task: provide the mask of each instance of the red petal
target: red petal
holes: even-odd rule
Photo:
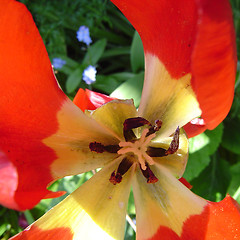
[[[151,53],[152,55],[156,55],[165,66],[173,78],[179,78],[187,73],[191,72],[190,65],[190,60],[195,39],[196,33],[197,13],[196,6],[194,1],[184,0],[181,1],[177,0],[165,0],[161,1],[157,0],[111,0],[123,13],[133,25],[140,35],[144,46],[145,53]]]
[[[62,196],[68,192],[64,191],[59,191],[57,192],[49,192],[45,197],[44,195],[44,199],[54,198],[58,198],[58,197]]]
[[[161,226],[156,234],[148,240],[159,240],[157,239],[166,240],[187,240],[191,239],[198,240],[227,240],[240,239],[240,207],[235,200],[228,196],[225,199],[218,203],[214,203],[210,202],[205,208],[203,212],[199,215],[195,215],[190,217],[184,224],[181,236],[180,237],[174,232],[170,229],[166,227]]]
[[[110,101],[114,100],[114,98],[112,98],[106,95],[99,93],[86,89],[84,90],[80,88],[77,93],[73,101],[82,111],[89,110],[94,110],[104,104]]]
[[[188,189],[192,189],[192,186],[185,178],[181,177],[182,178],[178,179],[181,183],[185,185]]]
[[[14,240],[49,240],[58,239],[67,240],[71,240],[73,239],[73,235],[70,228],[63,228],[65,227],[60,228],[56,228],[49,230],[43,230],[33,225],[29,227],[22,232],[15,236],[9,239]]]
[[[195,118],[184,126],[184,130],[186,131],[188,138],[191,138],[195,136],[200,134],[206,130],[207,128],[206,124],[204,120],[200,118]]]
[[[236,53],[235,38],[231,8],[228,0],[197,0],[193,1],[185,0],[181,1],[175,0],[165,0],[161,1],[155,0],[112,0],[126,16],[140,34],[144,46],[145,54],[150,54],[157,57],[167,70],[173,79],[178,79],[188,73],[192,74],[191,84],[195,92],[202,111],[202,117],[206,124],[206,128],[211,129],[215,128],[226,116],[232,103],[236,70]],[[204,130],[196,127],[194,133],[195,134]],[[146,92],[144,86],[143,93]],[[153,94],[147,94],[153,97]]]
[[[48,56],[41,38],[30,14],[22,3],[11,0],[1,0],[0,9],[0,77],[2,93],[0,97],[0,146],[6,155],[5,160],[8,159],[8,167],[12,168],[15,179],[13,188],[17,186],[15,193],[11,192],[9,200],[4,200],[0,199],[0,203],[13,208],[21,210],[32,207],[36,204],[50,192],[45,188],[53,179],[50,172],[49,167],[56,157],[55,152],[47,146],[43,144],[42,140],[56,132],[58,127],[56,115],[66,97],[59,88],[54,76]],[[0,188],[0,196],[2,192],[2,188]],[[11,205],[14,201],[16,205]]]
[[[236,72],[236,66],[237,60],[236,55],[235,36],[231,8],[228,0],[214,0],[210,1],[206,0],[197,0],[199,17],[198,28],[198,33],[195,46],[192,57],[192,67],[193,77],[192,82],[193,88],[196,94],[202,110],[202,117],[205,121],[208,129],[213,129],[225,118],[230,109],[234,94],[234,88]]]
[[[14,197],[15,191],[17,187],[18,182],[18,178],[16,169],[13,164],[9,161],[6,155],[2,152],[0,152],[0,177],[1,175],[0,182],[0,187],[1,185],[0,192],[0,203],[8,207],[9,208],[15,208],[18,206],[17,205],[14,200]]]

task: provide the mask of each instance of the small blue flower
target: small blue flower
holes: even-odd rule
[[[80,26],[79,30],[77,32],[77,38],[79,42],[83,42],[87,45],[89,45],[92,41],[91,37],[90,36],[89,28],[85,26]]]
[[[95,82],[96,80],[96,75],[97,71],[95,67],[91,65],[89,65],[83,72],[83,80],[89,85]]]
[[[66,61],[60,58],[53,58],[52,63],[53,67],[56,69],[61,69],[66,63]]]

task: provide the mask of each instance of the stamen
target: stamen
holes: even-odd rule
[[[140,146],[142,145],[146,137],[146,135],[149,131],[150,130],[146,128],[146,129],[143,130],[140,138],[137,142]]]
[[[137,148],[134,152],[135,155],[137,156],[139,164],[140,164],[143,169],[146,169],[145,162],[145,158],[144,160],[142,152],[138,149]]]
[[[147,135],[147,136],[152,134],[158,131],[160,130],[158,129],[160,129],[162,125],[162,121],[160,120],[156,120],[155,123],[155,125],[150,128],[149,127],[149,131]]]
[[[91,142],[89,145],[89,149],[94,152],[100,153],[107,152],[120,154],[116,160],[117,161],[121,161],[119,165],[117,170],[113,171],[110,177],[109,181],[113,184],[121,183],[123,175],[126,173],[133,164],[134,161],[138,161],[141,170],[148,183],[156,183],[158,179],[151,170],[149,166],[155,163],[152,157],[163,157],[174,153],[178,150],[179,146],[179,137],[180,131],[178,126],[173,136],[173,138],[168,149],[151,147],[152,146],[148,146],[152,139],[156,137],[156,132],[161,128],[162,124],[162,120],[156,120],[153,127],[150,122],[145,119],[141,117],[135,117],[124,120],[124,126],[123,130],[125,141],[121,142],[117,145],[109,145],[105,146],[98,142]],[[148,124],[148,127],[144,128],[139,139],[137,139],[132,129],[140,127]],[[135,157],[132,156],[135,155]]]
[[[105,146],[100,143],[96,142],[91,142],[89,145],[89,149],[92,151],[99,153],[103,153],[105,151],[104,147]]]
[[[154,129],[155,133],[156,131],[160,131],[158,130],[160,129],[162,125],[162,121],[160,120],[156,120],[155,122]]]
[[[153,165],[154,163],[153,159],[145,152],[144,151],[143,156],[150,165]]]
[[[145,169],[145,161],[142,156],[142,152],[137,148],[133,146],[134,147],[127,146],[123,148],[118,151],[118,154],[125,154],[131,152],[135,155],[137,156],[139,162],[143,169]],[[120,146],[125,145],[124,143],[126,142],[121,142],[122,144],[120,145],[119,143]],[[129,143],[130,146],[130,143],[128,142],[125,143]]]
[[[131,152],[135,155],[137,156],[139,164],[140,164],[142,169],[145,170],[146,168],[145,164],[147,162],[151,165],[155,164],[151,157],[146,154],[147,148],[147,146],[149,143],[156,135],[155,133],[148,136],[147,135],[149,131],[149,129],[144,129],[140,138],[140,139],[134,142],[120,142],[118,146],[123,147],[116,153],[121,154],[125,154]]]
[[[151,123],[145,119],[141,117],[136,117],[134,118],[129,118],[124,121],[123,126],[123,134],[126,141],[131,141],[136,139],[136,137],[132,129],[137,128],[142,126],[147,125],[151,126]]]
[[[110,145],[104,146],[103,144],[96,142],[91,142],[89,145],[89,149],[92,151],[99,153],[102,153],[106,151],[106,152],[113,153],[117,153],[120,148],[119,145]]]
[[[116,174],[114,170],[114,173],[113,171],[109,180],[109,181],[115,185],[118,183],[120,183],[122,180],[122,176],[128,171],[131,166],[132,166],[133,162],[127,158],[124,158],[119,165]]]
[[[171,142],[169,147],[167,151],[166,149],[165,155],[173,154],[174,153],[178,150],[179,146],[179,136],[180,130],[178,126],[174,134],[173,139]]]
[[[146,165],[146,169],[142,169],[140,164],[140,168],[145,178],[147,178],[147,183],[155,183],[159,180],[158,179],[151,170],[148,165],[147,163]]]
[[[129,118],[125,120],[123,124],[124,128],[125,132],[126,131],[136,128],[146,125],[152,126],[151,125],[151,123],[147,120],[141,117],[137,117],[133,118]]]
[[[105,151],[106,151],[110,153],[117,153],[120,148],[120,146],[118,145],[106,145],[108,146],[104,146]]]
[[[119,145],[121,147],[133,147],[135,143],[131,142],[120,142]],[[123,150],[124,149],[120,149],[118,152],[118,154],[123,154],[119,152]]]
[[[122,181],[122,177],[120,173],[116,173],[115,175],[115,170],[114,173],[113,171],[109,180],[112,184],[116,185],[116,184],[121,182]]]
[[[166,152],[167,150],[163,148],[157,148],[149,146],[147,149],[146,153],[151,157],[161,157],[166,156]]]
[[[145,145],[148,145],[151,141],[152,139],[156,137],[156,134],[154,133],[148,136],[148,134],[146,134],[147,137],[145,139]]]

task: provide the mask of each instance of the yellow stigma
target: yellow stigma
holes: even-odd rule
[[[153,165],[154,163],[153,159],[146,153],[148,144],[156,135],[155,133],[151,134],[150,135],[146,137],[146,136],[149,131],[147,128],[143,130],[141,137],[137,141],[133,142],[120,142],[118,146],[123,147],[116,153],[121,154],[125,154],[130,152],[134,154],[138,158],[138,162],[140,163],[142,169],[145,170],[146,170],[146,161],[149,165]]]

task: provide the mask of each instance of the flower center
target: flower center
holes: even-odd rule
[[[117,145],[112,145],[104,146],[103,144],[96,142],[91,142],[89,145],[90,150],[99,153],[107,152],[111,153],[115,153],[119,154],[119,159],[121,159],[118,169],[111,174],[109,181],[114,184],[120,183],[122,181],[122,177],[130,168],[134,162],[138,162],[143,175],[147,179],[147,183],[154,183],[158,181],[158,180],[148,165],[153,165],[154,163],[153,157],[163,157],[174,153],[178,150],[179,144],[179,127],[175,132],[172,140],[168,149],[158,148],[148,146],[152,139],[156,137],[156,133],[161,127],[162,123],[160,120],[156,120],[154,125],[145,119],[140,117],[126,119],[123,125],[123,133],[125,140],[121,142]],[[137,138],[133,131],[134,128],[143,127],[141,126],[147,125],[147,127],[143,130],[140,138]]]
[[[144,129],[140,138],[140,139],[133,142],[120,142],[119,145],[122,148],[116,153],[121,154],[133,153],[136,156],[140,165],[143,170],[146,170],[146,163],[150,164],[148,165],[153,165],[154,163],[153,159],[146,153],[147,149],[147,147],[150,142],[156,135],[155,133],[151,134],[147,136],[148,132],[149,134],[149,129],[145,128],[147,129]]]

